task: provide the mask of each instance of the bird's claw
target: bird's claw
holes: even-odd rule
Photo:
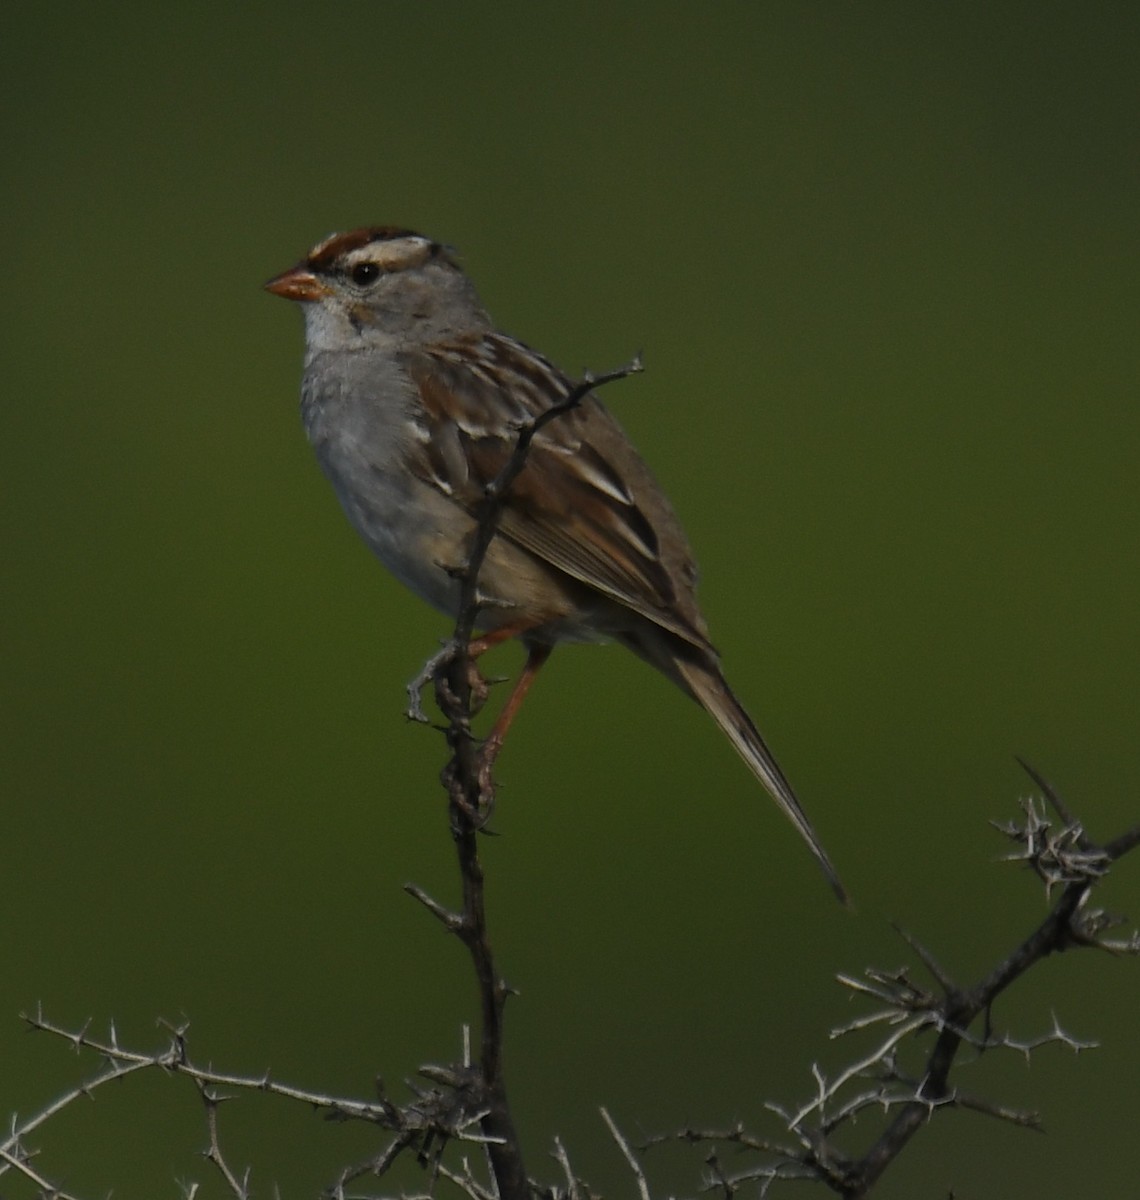
[[[419,672],[407,685],[408,706],[405,713],[407,719],[421,723],[429,723],[429,719],[423,710],[422,695],[424,689],[435,680],[440,669],[453,661],[459,651],[454,639],[449,639],[436,654],[430,656]]]
[[[407,719],[421,723],[430,723],[423,707],[423,691],[430,684],[444,687],[449,700],[454,704],[457,699],[451,691],[444,671],[459,655],[459,646],[452,640],[448,640],[438,652],[429,658],[419,672],[407,685],[408,706],[405,712]],[[479,669],[475,659],[470,657],[467,661],[467,685],[469,689],[471,715],[477,715],[484,706],[489,696],[491,686],[505,681],[507,677],[485,677]]]

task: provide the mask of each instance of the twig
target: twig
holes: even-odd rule
[[[239,1176],[222,1152],[218,1112],[227,1092],[258,1092],[305,1104],[337,1122],[363,1121],[395,1134],[381,1152],[356,1166],[346,1168],[326,1194],[339,1200],[348,1200],[344,1189],[352,1180],[368,1175],[383,1176],[405,1150],[415,1150],[441,1176],[457,1186],[472,1200],[489,1200],[489,1193],[472,1178],[466,1163],[457,1174],[439,1160],[443,1150],[451,1142],[471,1143],[486,1151],[490,1138],[480,1127],[489,1111],[481,1101],[482,1089],[472,1086],[472,1067],[422,1067],[421,1074],[437,1085],[430,1088],[412,1086],[413,1099],[401,1107],[390,1101],[378,1080],[376,1102],[367,1102],[299,1088],[273,1080],[270,1075],[252,1076],[222,1072],[196,1063],[190,1054],[186,1026],[168,1026],[169,1040],[159,1051],[135,1051],[122,1045],[113,1029],[108,1038],[93,1037],[87,1025],[75,1032],[59,1026],[39,1012],[23,1017],[33,1029],[64,1039],[77,1051],[96,1054],[108,1060],[107,1066],[24,1122],[13,1119],[11,1132],[0,1147],[0,1175],[16,1170],[35,1182],[50,1200],[77,1200],[28,1166],[27,1135],[80,1098],[91,1098],[107,1084],[144,1069],[185,1076],[193,1082],[205,1107],[208,1138],[205,1156],[216,1168],[236,1200],[249,1200],[249,1175]],[[183,1186],[184,1193],[191,1197],[198,1185]]]
[[[238,1200],[249,1200],[249,1172],[248,1167],[240,1182],[226,1160],[221,1148],[218,1127],[218,1110],[223,1098],[216,1093],[210,1086],[200,1081],[196,1081],[199,1093],[205,1107],[209,1139],[209,1143],[205,1156],[218,1170],[229,1189]]]
[[[600,1112],[603,1119],[606,1124],[613,1139],[621,1151],[634,1175],[641,1200],[651,1200],[647,1180],[640,1162],[629,1143],[621,1132],[605,1107],[601,1107]]]
[[[572,1169],[568,1155],[560,1138],[556,1136],[554,1140],[554,1147],[553,1156],[561,1168],[565,1182],[565,1200],[581,1200],[581,1193],[578,1181]]]
[[[1018,1039],[991,1031],[989,1014],[997,998],[1027,971],[1049,954],[1086,945],[1117,953],[1140,953],[1140,932],[1125,939],[1107,939],[1103,933],[1121,922],[1089,904],[1089,897],[1112,863],[1140,844],[1140,825],[1102,846],[1097,846],[1042,776],[1023,763],[1063,823],[1054,829],[1042,803],[1023,801],[1023,821],[997,827],[1021,848],[1008,858],[1029,863],[1049,892],[1060,889],[1046,918],[977,984],[961,988],[932,953],[899,926],[896,930],[936,983],[933,991],[914,983],[906,968],[891,971],[869,968],[862,977],[838,975],[841,985],[875,1003],[875,1009],[831,1030],[832,1039],[886,1026],[889,1033],[830,1079],[814,1066],[815,1094],[795,1109],[767,1103],[799,1143],[798,1149],[768,1142],[737,1127],[721,1131],[684,1129],[646,1143],[644,1148],[667,1140],[730,1143],[768,1155],[770,1160],[733,1176],[716,1169],[710,1185],[727,1194],[746,1179],[761,1184],[761,1194],[781,1179],[814,1178],[850,1200],[867,1195],[891,1163],[940,1108],[962,1108],[1030,1129],[1042,1128],[1039,1114],[1005,1106],[951,1087],[950,1074],[964,1046],[978,1051],[1011,1050],[1028,1058],[1033,1051],[1051,1043],[1079,1052],[1096,1045],[1064,1031],[1055,1015],[1050,1030],[1034,1039]],[[879,1108],[889,1119],[862,1158],[845,1157],[832,1143],[831,1134],[869,1108]],[[900,1069],[899,1055],[928,1031],[935,1038],[913,1078]],[[985,1019],[981,1034],[971,1028],[980,1017]]]
[[[0,1150],[0,1161],[5,1171],[9,1168],[14,1169],[41,1189],[41,1195],[51,1200],[80,1200],[71,1193],[60,1189],[31,1167],[30,1163],[25,1158],[12,1154],[5,1150]]]
[[[479,576],[514,481],[524,469],[533,440],[546,425],[576,408],[593,389],[641,370],[640,358],[620,369],[597,376],[588,373],[558,401],[519,428],[514,447],[496,476],[488,483],[474,514],[476,525],[466,565],[457,573],[461,584],[458,615],[451,642],[427,664],[409,690],[415,689],[410,715],[417,715],[419,684],[434,679],[437,703],[446,720],[446,736],[451,757],[441,776],[449,799],[449,816],[462,882],[462,907],[457,913],[445,909],[413,884],[407,889],[466,944],[474,967],[481,1007],[479,1070],[483,1099],[488,1109],[482,1125],[488,1140],[487,1150],[501,1200],[530,1200],[530,1187],[507,1097],[503,1065],[503,1015],[510,989],[496,967],[487,929],[484,876],[478,850],[478,836],[489,814],[492,797],[484,794],[485,786],[471,729],[473,701],[469,647],[480,612]]]

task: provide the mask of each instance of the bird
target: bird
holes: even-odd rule
[[[381,224],[333,234],[316,244],[300,262],[264,284],[270,293],[299,303],[304,315],[305,347],[301,394],[302,422],[318,461],[357,533],[393,575],[425,601],[455,619],[460,606],[461,580],[482,500],[514,449],[521,428],[570,396],[576,383],[543,355],[496,327],[452,247],[407,228]],[[837,896],[848,903],[840,878],[782,770],[725,677],[697,599],[697,570],[691,548],[669,501],[618,422],[592,390],[576,406],[547,421],[533,437],[524,465],[501,501],[498,524],[479,571],[478,635],[469,643],[471,657],[511,637],[524,643],[527,660],[486,744],[496,754],[523,698],[557,643],[616,641],[656,668],[707,711],[807,844]]]

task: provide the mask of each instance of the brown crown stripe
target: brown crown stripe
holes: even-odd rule
[[[372,226],[332,235],[313,248],[306,261],[311,269],[320,270],[329,268],[344,254],[363,247],[374,242],[394,240],[399,238],[424,236],[411,230],[395,226]]]

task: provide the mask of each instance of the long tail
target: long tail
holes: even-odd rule
[[[735,748],[809,846],[839,900],[850,907],[850,900],[831,861],[783,773],[755,725],[731,690],[713,657],[696,649],[667,653],[669,661],[662,661],[664,646],[637,646],[635,650],[666,673],[706,709],[730,740]]]

